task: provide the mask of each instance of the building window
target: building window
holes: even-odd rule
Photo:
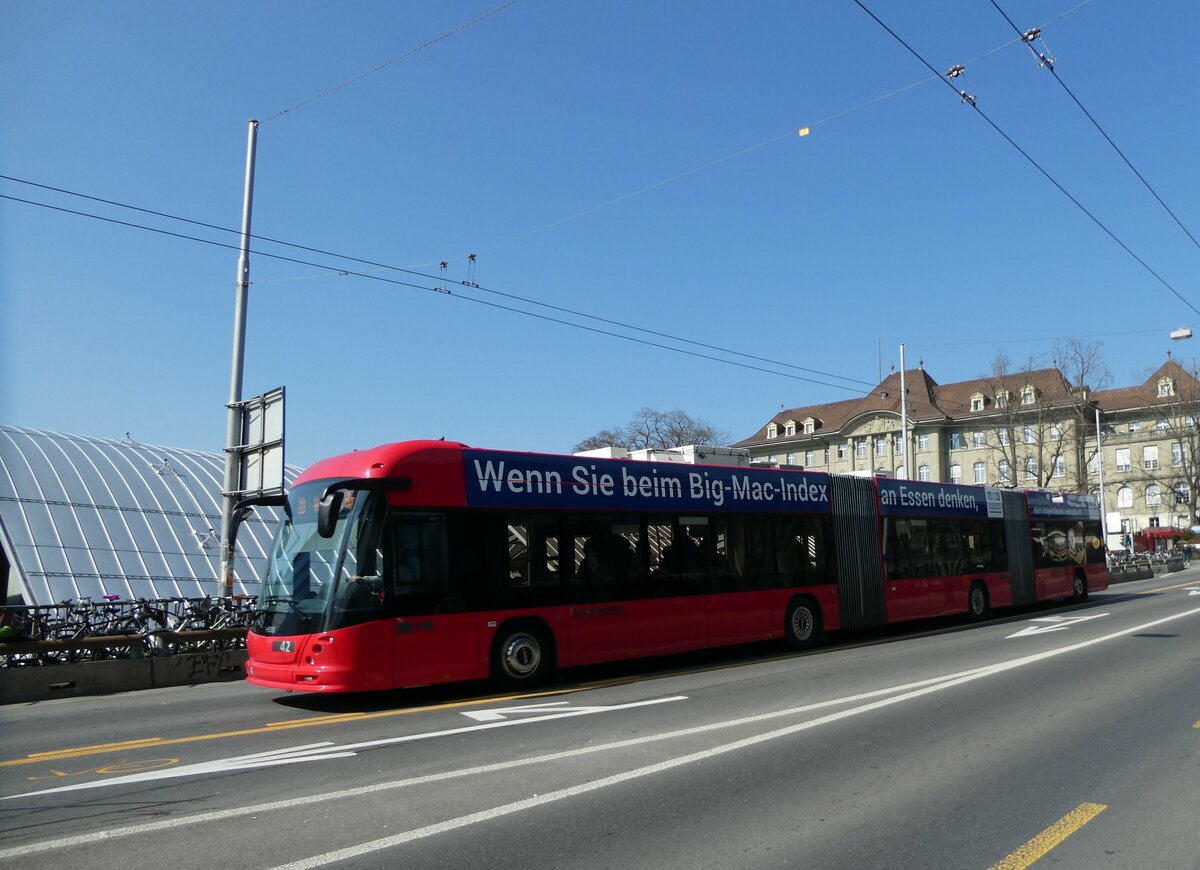
[[[839,443],[837,446],[837,459],[843,460],[847,457],[848,447],[846,443]]]
[[[1116,504],[1118,509],[1132,509],[1133,501],[1132,489],[1128,487],[1122,487],[1118,488]]]
[[[808,467],[812,466],[814,459],[814,450],[806,450],[804,454],[804,458],[805,466]]]
[[[1101,455],[1098,450],[1090,456],[1087,465],[1087,473],[1093,475],[1098,475],[1100,471]]]
[[[986,483],[986,467],[984,462],[976,462],[973,467],[974,475],[974,482],[977,484],[982,484]]]
[[[918,479],[921,481],[931,481],[931,470],[930,466],[926,464],[919,465],[918,474]]]
[[[824,465],[828,466],[830,462],[830,450],[827,446],[823,452]]]
[[[962,433],[954,432],[950,434],[950,450],[957,450],[964,449],[965,445],[965,440]]]
[[[1172,458],[1172,467],[1179,468],[1185,464],[1187,453],[1186,445],[1181,442],[1175,442],[1171,444]]]
[[[1025,425],[1023,428],[1023,435],[1024,443],[1029,444],[1036,443],[1036,430],[1034,426],[1030,425]]]
[[[1050,439],[1053,441],[1061,441],[1063,437],[1063,429],[1057,424],[1051,424],[1049,431],[1050,433]]]
[[[896,468],[894,475],[898,479],[907,479],[907,471],[906,466],[901,465]]]
[[[1008,404],[1008,393],[1005,391],[999,391],[996,396],[997,407],[1001,409],[1007,408]]]
[[[927,451],[929,448],[929,434],[919,434],[917,439],[918,443],[918,449],[922,451]]]
[[[880,436],[876,438],[875,449],[875,454],[878,456],[883,456],[887,455],[888,440],[886,436]]]
[[[1025,457],[1023,464],[1024,470],[1024,478],[1028,480],[1038,481],[1038,462],[1036,457]]]
[[[787,465],[795,465],[795,453],[790,452],[786,454],[785,460]]]
[[[867,453],[867,443],[866,439],[860,439],[855,445],[855,455],[860,458],[866,457]]]
[[[955,484],[961,484],[962,480],[961,471],[961,466],[957,464],[952,464],[949,469],[949,482]]]
[[[1130,448],[1116,448],[1115,455],[1116,472],[1126,472],[1130,471]]]
[[[809,420],[804,422],[804,434],[813,434],[815,430],[815,421]]]
[[[1140,431],[1141,426],[1141,421],[1130,421],[1128,424],[1128,432],[1132,433]]]
[[[794,421],[790,421],[785,424],[785,436],[790,437],[794,436],[796,434],[795,425]]]
[[[1002,446],[1007,446],[1009,443],[1009,433],[1007,429],[997,429],[996,431],[998,443]]]
[[[1159,468],[1158,453],[1158,449],[1156,445],[1146,446],[1143,450],[1143,464],[1145,470],[1156,470]]]
[[[984,432],[980,431],[976,431],[972,433],[972,443],[974,448],[982,448],[986,446],[986,437]]]
[[[1169,422],[1167,418],[1158,418],[1155,425],[1156,429],[1161,430],[1167,430],[1169,427]]]
[[[1175,395],[1174,380],[1164,378],[1158,382],[1158,397],[1167,397]]]
[[[1148,526],[1151,528],[1156,528],[1160,527],[1160,518],[1157,516],[1151,516],[1148,520]]]
[[[1162,503],[1161,487],[1156,484],[1153,484],[1147,487],[1145,495],[1147,508],[1156,507],[1160,507]]]
[[[1052,477],[1065,477],[1065,458],[1061,455],[1053,457],[1052,468]]]
[[[1031,387],[1027,387],[1022,391],[1021,404],[1024,405],[1031,405],[1035,403],[1036,399],[1036,391]]]
[[[1183,505],[1190,504],[1190,488],[1187,483],[1181,483],[1174,484],[1173,490],[1177,505]]]
[[[776,438],[778,433],[777,425],[773,423],[768,426],[767,431],[767,438],[772,439]]]
[[[971,398],[971,410],[974,412],[982,411],[984,408],[984,398],[980,395],[976,395]]]
[[[1001,459],[998,464],[998,468],[999,482],[1009,484],[1013,482],[1011,466],[1007,459]]]

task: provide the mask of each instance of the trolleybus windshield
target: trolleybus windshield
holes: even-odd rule
[[[344,496],[331,537],[322,537],[318,531],[318,505],[328,483],[317,482],[298,487],[289,495],[293,518],[285,522],[274,544],[260,598],[254,631],[266,635],[299,635],[326,631],[379,618],[383,614],[384,592],[381,557],[378,549],[382,523],[386,510],[386,494],[348,491]]]

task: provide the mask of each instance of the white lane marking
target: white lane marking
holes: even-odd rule
[[[472,777],[538,764],[574,759],[596,753],[621,750],[779,718],[922,686],[931,686],[930,691],[957,685],[978,677],[993,675],[1136,633],[1177,619],[1200,614],[1200,609],[1194,609],[1100,637],[996,664],[935,678],[799,707],[592,746],[418,777],[264,803],[238,808],[231,808],[33,843],[0,850],[0,860],[12,859],[55,850],[89,845],[120,838],[154,833],[190,825],[203,824],[332,801],[336,801],[403,788],[430,784],[457,778]],[[855,710],[863,713],[882,705],[866,705]],[[926,692],[910,692],[902,698],[918,697]],[[813,721],[819,725],[831,720],[827,719]]]
[[[383,739],[339,746],[326,742],[176,767],[166,768],[4,797],[0,800],[12,800],[17,798],[175,778],[353,756],[359,750],[505,727],[635,708],[683,700],[687,696],[673,696],[609,706],[559,707],[566,702],[532,705],[526,708],[511,708],[495,711],[499,714],[529,710],[543,715],[520,719],[506,719],[500,714],[491,723]],[[548,713],[543,708],[553,705],[560,708]]]
[[[1200,595],[1200,587],[1185,587],[1185,589],[1188,593],[1188,597]]]
[[[1066,629],[1075,624],[1098,618],[1109,616],[1108,612],[1097,614],[1070,616],[1055,616],[1034,618],[1031,622],[1038,623],[1049,623],[1049,625],[1041,626],[1036,625],[1028,627],[1006,637],[1006,639],[1043,634]]]

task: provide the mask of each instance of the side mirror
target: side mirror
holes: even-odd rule
[[[336,490],[327,494],[319,503],[317,529],[319,535],[324,538],[332,538],[343,503],[344,494],[342,490]]]

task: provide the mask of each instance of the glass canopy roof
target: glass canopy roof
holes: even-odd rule
[[[45,605],[86,596],[98,601],[106,593],[127,599],[216,596],[224,591],[219,581],[221,492],[224,475],[224,455],[137,443],[133,438],[108,439],[0,425],[0,544],[9,569],[8,602]],[[282,518],[282,511],[258,507],[238,532],[234,593],[257,595],[272,538]],[[285,468],[285,482],[289,487],[300,469]]]

